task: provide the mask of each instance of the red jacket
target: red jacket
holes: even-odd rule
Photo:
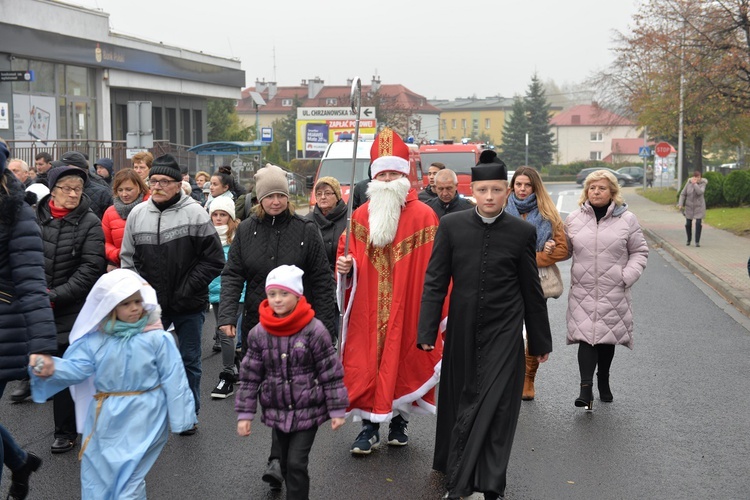
[[[126,220],[121,218],[117,212],[113,204],[104,213],[102,217],[102,227],[105,239],[105,255],[108,264],[120,266],[120,252],[126,224]],[[150,197],[148,192],[144,197],[144,202]]]

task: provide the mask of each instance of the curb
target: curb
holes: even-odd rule
[[[736,290],[726,285],[725,282],[702,266],[696,264],[693,260],[686,258],[684,254],[654,231],[642,226],[642,230],[646,236],[670,254],[673,258],[690,271],[715,290],[737,309],[746,316],[750,317],[750,299],[737,294]]]

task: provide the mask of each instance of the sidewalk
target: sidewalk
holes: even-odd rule
[[[660,205],[636,194],[635,188],[623,188],[623,196],[630,210],[636,215],[645,234],[651,241],[668,252],[679,262],[722,295],[730,303],[747,316],[750,316],[750,278],[747,271],[747,263],[750,256],[750,238],[741,237],[725,231],[703,224],[700,248],[686,245],[685,219],[675,206]]]

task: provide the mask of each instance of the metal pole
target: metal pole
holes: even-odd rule
[[[529,139],[529,135],[527,132],[525,135],[525,166],[528,166],[528,153]]]
[[[644,159],[643,168],[644,169],[643,176],[643,186],[644,190],[646,189],[647,185],[647,179],[646,181],[647,175],[646,176],[648,156],[644,156],[643,161]],[[648,126],[644,127],[644,144],[643,142],[644,147],[647,147],[647,127]]]
[[[680,60],[680,76],[679,99],[679,130],[678,143],[677,160],[678,182],[677,188],[678,193],[682,187],[683,159],[683,146],[684,124],[684,43],[685,21],[683,18],[683,27]]]
[[[343,256],[349,256],[349,247],[351,231],[351,220],[353,204],[353,196],[354,192],[357,154],[359,137],[361,106],[361,81],[359,77],[355,77],[352,84],[350,98],[352,111],[355,116],[355,129],[353,143],[352,168],[350,182],[350,192],[347,204],[347,222],[345,232],[345,244]],[[343,332],[345,311],[344,297],[342,296],[339,301],[341,305],[339,324],[339,334],[337,338],[337,352],[340,352],[342,332]],[[341,282],[345,282],[347,276],[340,273],[339,277]],[[341,286],[342,292],[344,295],[346,286]]]

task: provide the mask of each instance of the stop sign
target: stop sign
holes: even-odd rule
[[[672,149],[671,145],[666,142],[659,142],[655,147],[655,154],[660,157],[667,157],[671,153]]]

